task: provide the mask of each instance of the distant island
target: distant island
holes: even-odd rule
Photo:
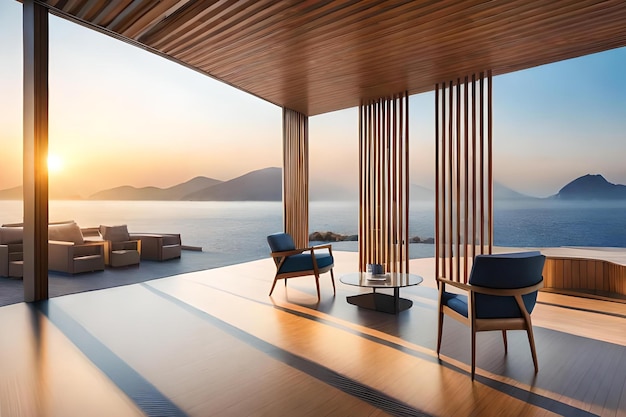
[[[96,192],[87,198],[88,200],[155,201],[282,201],[282,168],[270,167],[253,171],[227,181],[200,176],[168,188],[161,188],[153,186],[144,187],[122,186]],[[494,199],[498,201],[535,201],[550,200],[573,201],[607,201],[626,200],[626,185],[611,184],[601,175],[587,174],[572,181],[566,185],[555,195],[545,198],[532,197],[515,191],[498,182],[494,182]],[[309,192],[310,201],[358,201],[358,188],[332,182],[312,182]],[[411,183],[410,195],[411,201],[434,202],[434,190]],[[0,190],[0,200],[20,200],[22,196],[22,186]],[[60,198],[52,194],[51,199]]]
[[[358,241],[358,235],[344,235],[329,231],[317,231],[309,234],[309,241],[314,242],[330,242],[353,241]],[[431,237],[427,238],[422,238],[418,236],[414,236],[409,239],[409,243],[417,243],[434,244],[434,238]]]
[[[626,200],[626,186],[608,182],[602,175],[596,174],[597,175],[587,174],[576,179],[565,186],[555,195],[550,198],[559,200],[572,201],[621,200]]]

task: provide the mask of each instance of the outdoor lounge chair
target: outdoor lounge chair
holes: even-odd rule
[[[148,233],[144,234],[140,233],[131,233],[130,238],[134,240],[141,240],[141,259],[144,260],[163,261],[181,257],[182,246],[180,234],[162,234]]]
[[[334,262],[332,252],[332,248],[330,244],[304,248],[296,248],[292,237],[286,233],[276,233],[266,237],[271,250],[271,255],[277,268],[276,273],[269,295],[271,296],[276,284],[279,279],[285,279],[285,287],[289,278],[312,275],[315,275],[318,302],[320,299],[319,275],[326,272],[330,271],[334,295],[336,292],[333,272]]]
[[[0,276],[5,277],[19,278],[23,277],[23,245],[22,241],[23,231],[23,227],[0,227]]]
[[[112,226],[100,225],[99,230],[103,240],[106,242],[105,249],[105,264],[114,267],[120,267],[134,265],[140,264],[141,245],[141,241],[137,239],[131,239],[126,225]]]
[[[476,333],[482,331],[501,330],[506,354],[508,348],[507,343],[506,330],[526,330],[536,373],[539,370],[530,315],[535,305],[538,291],[543,285],[542,275],[545,258],[540,252],[526,252],[510,254],[479,255],[475,258],[468,285],[443,278],[437,278],[439,286],[439,310],[437,352],[438,357],[441,346],[444,315],[448,315],[471,328],[471,379],[475,377]],[[446,286],[451,286],[466,291],[467,295],[446,292]]]
[[[104,249],[105,243],[102,241],[98,242],[85,241],[78,225],[73,221],[72,222],[49,224],[48,229],[48,266],[49,270],[73,274],[92,271],[104,270],[105,262]]]

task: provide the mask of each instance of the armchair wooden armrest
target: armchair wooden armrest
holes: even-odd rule
[[[307,249],[297,249],[293,250],[275,252],[271,252],[271,256],[274,258],[281,258],[299,254],[305,251]]]
[[[324,244],[322,245],[318,245],[310,247],[303,248],[299,248],[292,250],[276,252],[271,252],[271,256],[274,258],[279,258],[286,257],[298,254],[309,251],[313,252],[320,249],[328,249],[332,256],[332,245],[328,244]]]
[[[316,251],[314,250],[324,249],[328,249],[329,253],[333,254],[332,253],[332,245],[330,244],[323,244],[321,245],[317,245],[307,248],[307,250]]]
[[[472,286],[471,285],[459,282],[453,281],[447,278],[441,277],[437,277],[437,281],[443,284],[441,288],[446,285],[450,285],[452,286],[468,292],[472,290]]]

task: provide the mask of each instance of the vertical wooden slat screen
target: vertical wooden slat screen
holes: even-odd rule
[[[359,183],[360,187],[359,222],[359,269],[364,272],[368,263],[376,263],[383,264],[386,271],[399,272],[409,272],[408,235],[409,188],[408,103],[408,92],[393,96],[361,103],[359,110]]]
[[[297,247],[307,247],[309,242],[308,217],[309,200],[308,193],[309,175],[308,126],[308,116],[287,108],[283,108],[283,214],[284,230],[292,236]]]
[[[467,282],[473,258],[476,254],[491,253],[493,248],[493,201],[492,136],[492,81],[491,70],[486,73],[474,74],[435,85],[435,114],[436,156],[435,199],[436,275],[462,282]]]

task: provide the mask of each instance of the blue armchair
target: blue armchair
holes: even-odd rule
[[[333,272],[334,262],[331,245],[330,244],[304,248],[296,248],[292,237],[286,233],[276,233],[266,237],[271,250],[271,255],[277,268],[276,273],[269,295],[271,296],[276,284],[279,279],[285,279],[285,287],[289,278],[312,275],[315,275],[318,300],[320,300],[320,295],[319,278],[320,274],[330,271],[333,288],[333,292],[335,295],[335,285]]]
[[[475,258],[469,280],[469,285],[438,277],[439,291],[439,310],[437,352],[438,357],[441,346],[444,315],[448,315],[471,328],[471,378],[474,379],[475,371],[475,357],[476,333],[481,331],[502,330],[505,352],[508,350],[506,334],[506,330],[526,330],[536,373],[539,370],[530,315],[535,305],[538,291],[543,285],[542,271],[546,257],[535,251],[511,254],[479,255]],[[451,286],[466,291],[468,295],[446,292],[446,286]]]

